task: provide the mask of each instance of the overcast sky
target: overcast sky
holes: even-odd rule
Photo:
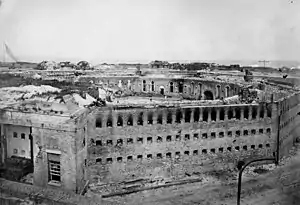
[[[263,59],[274,60],[300,60],[300,1],[276,0],[3,0],[0,9],[0,42],[6,42],[18,58],[23,61],[58,60],[78,60],[82,59],[94,62],[134,61],[167,60],[259,60]],[[2,57],[3,48],[0,52]]]

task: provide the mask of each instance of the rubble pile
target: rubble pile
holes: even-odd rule
[[[244,80],[247,82],[249,82],[253,80],[253,73],[251,71],[247,70],[245,70]]]
[[[223,104],[227,105],[228,104],[236,104],[240,103],[240,100],[238,95],[237,95],[223,99]]]
[[[289,155],[285,157],[282,158],[279,163],[281,167],[282,166],[283,166],[291,164],[293,162],[293,158],[298,154],[297,151],[299,150],[300,146],[300,144],[296,143],[294,147],[292,147],[289,151]]]
[[[262,165],[250,166],[245,169],[243,173],[247,176],[257,176],[261,174],[257,172],[259,171],[257,170],[264,170],[262,171],[267,172],[272,171],[276,169],[276,165],[274,164],[264,164]]]
[[[14,102],[17,100],[21,100],[30,99],[34,97],[35,96],[41,95],[47,93],[58,93],[62,90],[48,85],[35,86],[33,85],[25,85],[27,86],[15,87],[9,87],[1,88],[0,91],[0,101],[10,102]]]
[[[248,104],[258,100],[258,94],[257,90],[253,89],[248,89],[250,88],[246,87],[242,89],[239,96],[240,97],[240,101],[243,103],[247,103]]]
[[[273,94],[274,98],[274,100],[277,100],[288,96],[294,93],[294,90],[290,89],[284,89],[280,87],[270,85],[266,85],[265,88],[264,94],[265,98],[266,98],[272,94]]]

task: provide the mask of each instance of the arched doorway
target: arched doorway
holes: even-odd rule
[[[191,85],[191,93],[189,94],[194,95],[195,85],[194,87],[194,82],[192,82]]]
[[[181,80],[178,84],[178,91],[179,93],[183,93],[183,82]]]
[[[225,89],[225,98],[229,97],[229,86],[226,86]]]
[[[198,100],[201,100],[202,98],[202,84],[200,83],[198,84],[199,88],[199,93]]]
[[[169,88],[169,92],[172,93],[173,93],[174,89],[174,87],[173,82],[170,82]]]
[[[204,99],[207,100],[213,100],[213,93],[212,92],[207,90],[207,91],[204,92]]]
[[[163,95],[164,95],[164,86],[160,86],[160,94]]]
[[[154,92],[155,90],[155,84],[153,80],[151,83],[151,91]]]

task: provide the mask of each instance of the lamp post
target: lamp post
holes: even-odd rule
[[[274,161],[276,164],[276,160],[277,161],[275,157],[273,158],[265,158],[257,159],[250,161],[244,165],[243,165],[240,167],[239,168],[238,184],[237,199],[237,205],[240,205],[240,200],[241,190],[241,186],[242,174],[245,168],[250,164],[254,162],[263,161]]]

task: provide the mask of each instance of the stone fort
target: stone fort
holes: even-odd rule
[[[58,97],[56,92],[32,96],[24,99],[4,100],[0,108],[0,160],[2,166],[9,174],[9,165],[19,160],[27,160],[29,171],[33,176],[31,183],[36,186],[57,188],[80,192],[87,183],[102,185],[145,179],[157,180],[161,179],[178,180],[208,172],[235,168],[238,161],[256,159],[262,157],[275,157],[279,159],[287,155],[297,138],[300,108],[300,94],[294,87],[274,85],[266,80],[261,79],[247,83],[239,76],[209,74],[199,77],[181,75],[135,75],[103,76],[96,72],[75,78],[77,82],[84,82],[90,85],[85,94],[81,95],[71,93]],[[101,106],[82,105],[90,98],[97,99],[103,90],[115,97]],[[9,93],[14,91],[2,88],[3,92]],[[5,172],[2,177],[6,177]]]

